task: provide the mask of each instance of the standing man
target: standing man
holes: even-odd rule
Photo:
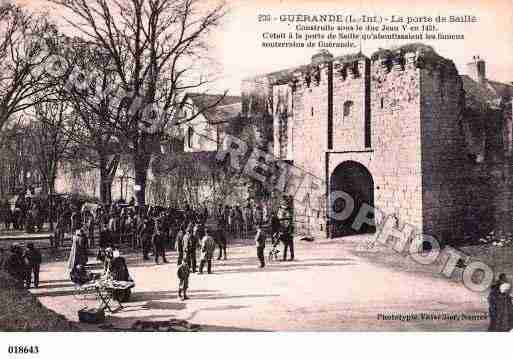
[[[209,217],[209,213],[207,208],[206,205],[203,208],[202,217],[202,221],[205,222],[207,221]]]
[[[281,230],[281,223],[275,212],[273,212],[271,218],[271,236],[274,238],[276,234],[280,232]]]
[[[221,260],[223,253],[224,255],[224,260],[227,260],[227,241],[225,231],[223,226],[219,226],[219,227],[216,233],[215,240],[219,248],[219,254],[217,260]]]
[[[54,236],[54,247],[60,247],[64,245],[64,240],[66,229],[66,218],[64,214],[65,213],[62,213],[58,215],[57,222],[55,227]]]
[[[89,210],[85,210],[83,214],[84,222],[84,230],[87,231],[88,238],[88,242],[87,244],[88,248],[93,248],[94,246],[94,217],[91,211]]]
[[[291,219],[288,224],[283,228],[283,239],[284,243],[283,261],[286,261],[287,255],[287,249],[290,249],[290,261],[294,261],[294,250],[293,231],[293,227]]]
[[[9,201],[7,199],[3,200],[0,200],[0,221],[3,222],[5,229],[8,230],[10,229],[10,212],[11,214]]]
[[[166,258],[165,255],[165,250],[164,245],[167,237],[162,229],[163,225],[160,221],[157,221],[155,234],[154,233],[152,241],[153,241],[154,251],[155,263],[159,265],[159,257],[160,255],[163,259],[163,263],[168,263]]]
[[[189,299],[187,296],[186,292],[187,292],[190,273],[190,269],[188,264],[187,261],[183,261],[178,267],[177,272],[177,276],[179,280],[179,287],[178,296],[183,299],[181,300],[185,300]]]
[[[32,270],[29,259],[28,255],[28,249],[26,248],[20,247],[22,257],[23,265],[23,276],[26,289],[30,288],[31,284],[31,280]]]
[[[260,202],[257,202],[253,209],[253,215],[254,221],[256,225],[260,225],[263,224],[263,211]]]
[[[179,230],[176,236],[175,242],[175,246],[178,253],[177,263],[179,266],[182,262],[184,258],[184,235],[185,229],[183,225],[182,226]]]
[[[207,227],[204,232],[205,234],[202,240],[201,247],[202,257],[199,269],[199,273],[202,274],[205,263],[207,263],[207,270],[208,274],[212,274],[211,269],[213,255],[215,250],[216,244],[213,238],[210,234],[210,231]]]
[[[260,262],[260,268],[264,268],[265,266],[265,258],[264,254],[265,244],[266,239],[261,224],[257,224],[257,230],[255,238],[255,242],[257,250],[257,256]]]
[[[42,257],[40,252],[39,250],[35,248],[33,243],[29,243],[27,246],[28,251],[27,249],[26,257],[27,257],[31,272],[32,272],[34,283],[34,288],[38,288],[39,283],[39,279],[40,267],[42,261]],[[30,279],[29,284],[29,286],[31,281]]]
[[[235,208],[235,221],[236,232],[239,237],[242,236],[243,229],[245,224],[244,221],[244,217],[243,212],[239,206],[237,205]]]
[[[120,244],[120,220],[117,211],[112,211],[112,213],[108,224],[108,228],[110,233],[112,243],[118,245]]]
[[[71,215],[71,229],[72,233],[74,233],[82,228],[82,217],[79,211],[76,210],[75,209]]]
[[[501,273],[497,281],[491,285],[490,291],[488,296],[489,310],[489,319],[490,321],[488,331],[497,331],[497,302],[499,294],[500,293],[499,288],[503,283],[507,283],[507,279],[505,274]]]
[[[508,332],[512,329],[513,317],[513,306],[511,294],[511,284],[506,282],[501,284],[497,295],[496,306],[497,315],[496,320],[496,326],[495,331],[502,332]]]
[[[267,223],[268,222],[270,218],[269,217],[268,203],[269,202],[265,201],[262,207],[262,219],[263,223]]]
[[[153,235],[153,229],[151,225],[151,221],[150,220],[146,218],[142,226],[140,234],[142,245],[143,258],[144,260],[148,260],[149,259],[148,255],[150,251],[152,237]]]
[[[192,232],[193,228],[191,222],[186,231],[183,242],[184,249],[186,261],[191,271],[194,273],[196,272],[196,255],[197,241]]]

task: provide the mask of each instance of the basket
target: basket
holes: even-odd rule
[[[85,323],[96,324],[103,323],[105,320],[105,313],[104,308],[90,308],[84,307],[86,308],[83,308],[78,311],[78,315],[79,321]]]

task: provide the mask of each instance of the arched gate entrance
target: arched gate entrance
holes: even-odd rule
[[[365,166],[355,161],[345,161],[338,165],[330,176],[330,191],[328,205],[332,208],[328,208],[329,220],[329,234],[330,238],[367,233],[372,233],[376,230],[374,225],[363,224],[360,229],[355,229],[353,225],[355,219],[361,206],[365,203],[373,207],[374,205],[374,182],[372,176]],[[352,198],[354,207],[350,204]]]

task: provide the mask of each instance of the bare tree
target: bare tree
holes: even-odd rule
[[[52,47],[46,45],[56,33],[55,27],[48,22],[45,17],[33,15],[14,5],[0,6],[0,134],[5,127],[8,121],[12,119],[14,115],[23,111],[46,99],[36,95],[51,88],[52,84],[48,82],[47,74],[44,68],[46,63],[52,55],[48,50]]]
[[[30,141],[26,135],[26,128],[19,119],[14,122],[4,131],[2,141],[0,141],[0,196],[2,197],[19,191],[25,188],[29,185],[29,174],[33,167],[32,148]]]
[[[44,182],[44,186],[51,201],[55,192],[55,183],[57,176],[59,167],[63,162],[71,143],[67,132],[73,132],[75,125],[72,112],[68,102],[57,96],[54,96],[36,104],[33,111],[34,115],[33,121],[30,122],[26,135],[29,139],[34,150],[33,154],[34,164]],[[51,228],[53,226],[52,219],[50,221]],[[50,204],[51,209],[53,204]]]
[[[76,125],[73,131],[68,131],[68,136],[72,139],[74,149],[71,159],[84,161],[92,169],[98,169],[100,174],[100,198],[103,203],[110,204],[112,200],[112,184],[120,162],[122,149],[116,136],[115,130],[106,123],[119,122],[121,114],[119,106],[112,103],[116,101],[114,94],[109,91],[112,84],[116,82],[116,72],[113,68],[111,59],[96,46],[77,38],[63,38],[62,45],[59,52],[65,61],[63,70],[64,76],[60,77],[60,91],[72,107],[76,118]],[[74,72],[78,74],[87,74],[94,73],[98,75],[89,81],[77,78],[72,82],[69,78]]]
[[[179,103],[179,97],[182,92],[204,86],[207,82],[206,78],[197,75],[198,65],[203,63],[209,31],[218,25],[225,12],[223,3],[209,9],[202,0],[50,0],[70,10],[72,17],[67,21],[84,35],[87,40],[102,48],[112,58],[119,83],[119,88],[115,90],[125,109],[122,116],[116,118],[103,125],[111,127],[118,137],[123,147],[129,151],[132,158],[135,173],[136,195],[138,204],[144,204],[148,169],[154,152]]]

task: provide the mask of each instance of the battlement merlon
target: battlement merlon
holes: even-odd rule
[[[277,71],[259,75],[243,79],[243,83],[248,82],[252,82],[261,83],[265,77],[266,78],[272,79],[271,85],[278,85],[289,84],[295,80],[295,74],[302,73],[311,73],[313,69],[319,68],[321,71],[321,80],[322,82],[323,72],[328,70],[331,63],[353,63],[363,59],[369,59],[361,53],[350,54],[334,57],[326,50],[322,50],[312,56],[311,63],[295,67]]]
[[[388,73],[397,73],[419,69],[426,70],[428,75],[445,79],[458,78],[458,72],[454,62],[441,56],[430,46],[419,43],[414,43],[391,49],[381,49],[373,53],[370,58],[361,53],[356,53],[334,57],[326,50],[322,50],[312,56],[311,63],[300,66],[243,79],[243,87],[247,89],[251,87],[256,88],[266,86],[271,86],[289,84],[294,90],[314,86],[322,86],[328,78],[328,73],[332,68],[334,81],[343,81],[361,78],[367,69],[366,65],[370,62],[371,73],[385,79]],[[248,86],[251,82],[253,85]]]
[[[457,77],[458,73],[457,69],[453,61],[441,56],[430,46],[419,43],[408,44],[394,49],[381,49],[373,53],[371,57],[373,73],[384,73],[413,70],[418,69],[428,70],[428,73],[435,75],[440,75],[443,77]]]

